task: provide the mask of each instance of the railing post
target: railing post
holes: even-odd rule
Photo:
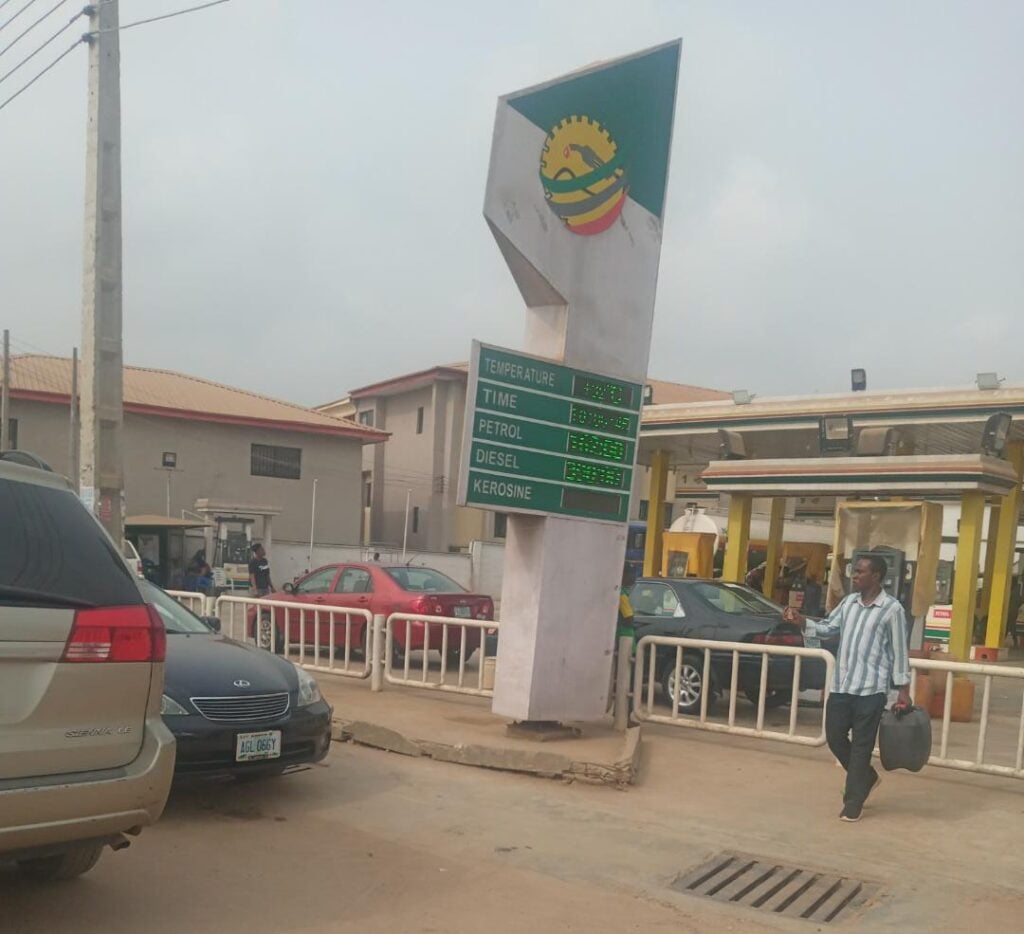
[[[383,687],[383,668],[384,664],[383,649],[383,634],[385,619],[384,615],[378,614],[373,616],[371,627],[371,657],[370,661],[371,671],[371,692],[380,692]]]
[[[629,724],[629,698],[630,670],[633,641],[632,636],[619,636],[617,649],[614,706],[614,729],[619,732],[625,732]]]

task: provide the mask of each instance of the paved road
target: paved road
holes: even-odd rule
[[[995,934],[1019,930],[1024,871],[1018,831],[1024,820],[1024,796],[1019,784],[936,771],[888,776],[860,825],[838,823],[840,775],[823,753],[708,736],[682,737],[672,728],[654,728],[646,742],[647,767],[639,785],[627,792],[467,768],[345,745],[334,747],[325,766],[265,784],[202,786],[174,794],[164,820],[121,854],[107,854],[91,875],[61,888],[27,885],[11,873],[0,872],[0,928],[5,934],[163,932],[435,932],[504,934],[562,932],[807,931],[807,925],[677,894],[668,887],[677,874],[724,850],[735,850],[882,883],[885,894],[855,926],[869,931],[956,930],[968,925]]]
[[[585,879],[562,878],[516,864],[517,844],[505,824],[524,791],[566,791],[556,784],[396,757],[366,749],[336,746],[324,766],[260,785],[215,784],[175,793],[163,820],[122,853],[107,853],[92,874],[61,887],[27,884],[11,871],[0,871],[0,929],[6,934],[216,932],[333,932],[337,931],[538,934],[545,932],[681,932],[707,930],[699,921],[675,908]],[[738,922],[720,930],[759,932],[760,926]]]

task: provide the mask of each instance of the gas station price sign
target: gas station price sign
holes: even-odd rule
[[[500,511],[563,515],[620,522],[627,520],[642,402],[642,384],[577,370],[544,359],[474,342],[467,400],[467,420],[460,477],[458,503]]]

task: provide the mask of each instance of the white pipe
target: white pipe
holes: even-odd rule
[[[307,558],[307,565],[308,569],[312,569],[312,555],[314,544],[316,505],[316,494],[318,481],[315,477],[313,481],[311,520],[310,541],[309,550]]]
[[[411,489],[407,489],[403,537],[402,556],[403,563],[406,559],[408,532],[411,496]]]

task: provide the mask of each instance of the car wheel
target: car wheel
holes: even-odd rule
[[[774,709],[784,705],[790,701],[791,695],[790,691],[784,690],[777,690],[767,689],[765,699],[765,709]],[[756,706],[758,705],[760,688],[759,685],[755,686],[747,685],[743,687],[743,692],[749,701]]]
[[[402,668],[404,671],[405,657],[405,652],[403,646],[395,639],[392,644],[391,663],[393,669]]]
[[[705,689],[703,669],[703,660],[694,655],[684,655],[680,669],[680,683],[677,690],[675,679],[675,658],[666,666],[661,677],[661,685],[664,695],[681,713],[690,714],[699,712],[701,704],[701,697]]]
[[[50,856],[19,861],[18,866],[21,872],[30,878],[45,882],[66,881],[84,874],[95,866],[101,855],[104,846],[97,844],[74,847],[64,852]]]
[[[449,649],[447,653],[447,670],[458,670],[460,665],[461,649],[457,648]],[[467,650],[466,660],[467,664],[473,656],[476,650],[474,647]]]
[[[274,653],[280,655],[284,653],[284,635],[281,629],[272,623],[269,613],[261,615],[258,627],[256,642],[258,647],[269,651],[271,648],[271,629],[273,628]]]

